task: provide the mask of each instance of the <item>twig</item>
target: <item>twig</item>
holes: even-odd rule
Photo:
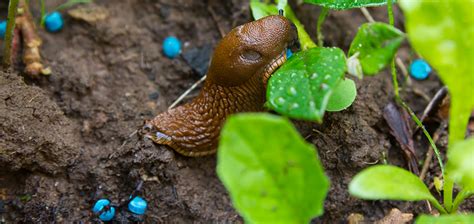
[[[217,28],[218,29],[221,36],[222,37],[226,36],[225,35],[225,33],[221,26],[219,25],[217,17],[214,11],[210,5],[207,8],[208,12],[210,13],[211,17],[213,20]]]
[[[365,7],[364,7],[360,8],[360,9],[362,13],[368,21],[372,23],[375,22],[375,21],[371,15]]]
[[[7,70],[10,68],[12,61],[11,55],[12,53],[12,48],[13,32],[16,24],[15,19],[17,11],[19,0],[10,0],[9,5],[7,21],[7,25],[5,39],[5,46],[3,58],[3,65],[5,70]]]
[[[430,146],[429,145],[428,151],[426,155],[426,158],[423,165],[422,170],[419,177],[423,181],[429,168],[429,166],[431,163],[433,155],[434,152],[432,147]],[[433,136],[433,141],[436,143],[439,138],[440,134],[445,130],[446,126],[446,122],[443,122],[440,126],[435,132]]]
[[[204,75],[201,79],[196,82],[189,88],[180,96],[168,107],[168,109],[172,109],[173,108],[180,102],[193,90],[206,79],[207,75]]]

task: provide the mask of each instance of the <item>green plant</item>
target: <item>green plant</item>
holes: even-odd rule
[[[413,174],[403,169],[388,165],[382,165],[371,167],[358,174],[350,184],[350,193],[363,199],[416,200],[428,200],[442,213],[455,213],[462,201],[473,194],[474,190],[472,166],[474,142],[472,139],[454,144],[451,139],[460,140],[459,127],[465,128],[466,112],[474,107],[469,100],[461,110],[452,108],[452,112],[463,112],[463,118],[452,116],[451,121],[455,124],[449,129],[456,129],[454,137],[450,137],[450,148],[446,170],[433,140],[413,111],[403,101],[400,96],[395,65],[395,55],[406,35],[393,26],[394,22],[392,6],[395,1],[373,0],[305,0],[304,2],[318,5],[322,7],[317,24],[318,46],[314,43],[286,1],[281,0],[274,3],[267,1],[250,0],[251,10],[255,19],[278,13],[278,9],[284,9],[285,16],[296,24],[303,51],[296,53],[274,73],[269,80],[267,92],[267,107],[287,117],[322,122],[325,111],[340,111],[350,106],[356,97],[356,87],[354,81],[344,78],[346,71],[359,77],[363,74],[374,75],[389,65],[392,73],[395,97],[396,101],[407,110],[428,139],[436,154],[444,175],[444,203],[439,203],[420,179]],[[322,214],[322,208],[318,210],[328,190],[326,185],[313,186],[323,189],[324,195],[310,195],[306,198],[298,194],[294,197],[279,197],[290,188],[295,189],[304,188],[298,179],[306,175],[307,170],[315,169],[321,181],[326,178],[318,161],[314,162],[302,160],[296,164],[301,165],[300,173],[288,173],[289,158],[301,158],[295,155],[304,152],[303,140],[295,133],[290,133],[288,121],[274,116],[252,114],[235,116],[229,119],[223,130],[218,156],[218,174],[229,192],[236,208],[248,222],[306,222],[312,217]],[[324,48],[321,27],[330,10],[341,10],[362,7],[384,5],[388,5],[389,23],[368,23],[361,25],[348,53],[348,60],[340,48]],[[468,67],[464,62],[472,61],[472,29],[462,45],[467,51],[462,53],[468,57],[462,59],[463,54],[448,52],[456,56],[456,60],[463,60],[461,71],[472,75],[472,66]],[[450,88],[460,88],[456,99],[460,99],[472,83],[473,76],[461,78],[465,83],[457,84],[452,81],[455,77],[444,77],[440,69],[440,74]],[[438,217],[419,216],[418,223],[437,222],[444,220],[472,220],[472,216],[449,215]],[[416,23],[417,19],[408,12],[407,19],[408,36],[413,43],[410,22]],[[446,63],[439,52],[434,60],[420,52],[437,68],[437,63]],[[420,13],[414,9],[418,4],[402,1],[402,7],[411,7],[413,13],[423,16],[426,12]],[[459,184],[462,188],[452,204],[453,183]],[[303,205],[313,208],[312,212],[297,213],[294,209]],[[267,177],[268,183],[258,185],[257,178]],[[438,5],[450,11],[449,2]],[[272,197],[268,197],[268,192],[261,189],[270,189]],[[421,18],[419,25],[430,20]],[[447,33],[452,36],[457,26]],[[307,199],[312,199],[315,205],[308,204]],[[465,22],[464,26],[469,27],[473,23]],[[427,41],[432,45],[441,43]],[[472,20],[472,15],[463,15]],[[318,155],[307,155],[313,159]],[[415,39],[425,35],[418,35]]]
[[[272,115],[263,114],[243,114],[231,116],[226,123],[221,133],[221,139],[219,147],[217,171],[219,177],[229,191],[234,205],[246,222],[253,223],[308,223],[310,219],[323,213],[323,203],[329,187],[329,181],[324,172],[314,147],[306,142],[287,119]]]
[[[424,188],[424,193],[411,195],[407,192],[392,192],[381,184],[375,182],[369,190],[360,188],[378,177],[377,182],[387,183],[393,181],[388,178],[397,168],[386,166],[366,169],[356,176],[351,184],[350,192],[356,196],[367,199],[418,200],[429,200],[442,213],[456,213],[460,204],[467,198],[474,194],[474,146],[474,139],[463,140],[469,115],[474,107],[474,100],[467,90],[474,85],[474,76],[465,74],[473,74],[473,69],[470,63],[474,60],[472,40],[474,33],[473,28],[461,32],[462,27],[472,27],[474,23],[474,17],[468,9],[473,7],[474,3],[460,1],[444,2],[410,1],[401,0],[401,6],[407,17],[407,27],[409,38],[415,49],[429,61],[438,71],[441,78],[449,88],[451,97],[448,161],[445,170],[437,149],[438,160],[444,176],[443,195],[443,205],[436,200],[429,192],[423,182],[419,181],[415,184],[420,188]],[[397,187],[406,188],[414,184],[405,181],[417,177],[410,173],[403,173],[404,181],[398,182]],[[459,184],[462,189],[453,200],[453,193],[454,183]],[[421,223],[434,222],[434,218],[421,217],[417,222]],[[404,107],[408,109],[415,121],[422,127],[422,124],[405,104],[401,102]],[[457,215],[444,218],[442,217],[438,220],[445,220],[456,219]],[[372,197],[366,196],[374,191],[382,193]],[[459,220],[473,220],[471,215]],[[396,76],[392,61],[392,73]],[[386,171],[386,175],[379,175],[381,171]],[[398,89],[395,90],[399,101]]]
[[[3,63],[4,69],[10,69],[10,68],[12,61],[11,57],[12,53],[13,38],[15,25],[15,19],[16,17],[19,0],[10,0],[8,10],[7,25],[5,37],[5,45],[3,57]]]
[[[474,194],[474,157],[474,138],[455,143],[448,153],[447,171],[445,175],[445,179],[450,178],[462,187],[455,200],[453,206],[449,206],[445,203],[443,205],[436,200],[422,181],[415,175],[403,169],[389,165],[380,165],[369,167],[358,174],[354,177],[349,186],[349,192],[353,195],[360,198],[374,200],[401,200],[410,201],[429,200],[441,214],[456,213],[460,204],[468,197]]]

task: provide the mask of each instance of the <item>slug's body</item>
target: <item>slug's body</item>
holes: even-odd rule
[[[286,60],[286,48],[291,47],[298,47],[296,28],[290,21],[281,16],[270,16],[243,25],[235,28],[220,41],[214,52],[204,86],[198,97],[186,104],[158,115],[152,121],[147,121],[144,127],[145,136],[157,143],[169,146],[181,154],[188,156],[202,156],[214,153],[217,148],[220,130],[227,116],[231,114],[241,112],[262,111],[265,100],[265,89],[266,83],[271,74]]]

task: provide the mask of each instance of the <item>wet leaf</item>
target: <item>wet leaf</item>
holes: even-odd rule
[[[313,145],[307,144],[287,119],[272,115],[263,114],[243,114],[231,116],[226,123],[222,131],[218,152],[217,172],[219,177],[230,194],[233,204],[242,216],[246,222],[257,223],[309,223],[310,219],[323,213],[323,203],[329,187],[329,181],[324,172]]]
[[[326,110],[327,111],[334,112],[343,110],[351,106],[355,99],[357,94],[357,91],[356,86],[354,81],[350,79],[343,79],[338,83],[330,97]]]
[[[387,4],[387,0],[304,0],[305,3],[307,3],[319,5],[328,8],[336,10],[342,10],[347,9],[364,7],[379,6]],[[393,0],[393,3],[397,1]]]
[[[388,65],[396,53],[404,38],[404,34],[399,30],[385,23],[366,23],[361,25],[352,43],[348,54],[351,56],[359,52],[359,60],[362,66],[363,73],[367,75],[375,75],[387,65]]]
[[[373,200],[382,200],[386,199],[391,200],[400,200],[411,201],[428,200],[431,202],[435,202],[436,200],[431,194],[427,187],[424,184],[417,176],[410,172],[399,167],[388,165],[377,165],[368,168],[357,174],[353,179],[349,185],[349,192],[353,195],[359,198]]]
[[[304,50],[316,47],[316,45],[311,39],[308,33],[305,31],[304,26],[298,19],[291,8],[289,4],[282,4],[282,6],[285,5],[284,10],[284,15],[290,20],[294,23],[297,28],[298,32],[298,37],[301,44],[301,49]],[[250,0],[250,6],[254,19],[257,20],[263,17],[271,15],[278,15],[278,9],[276,4],[268,3],[261,2],[260,0]]]
[[[474,223],[474,215],[472,214],[465,215],[459,214],[442,215],[437,217],[433,216],[430,216],[422,214],[417,218],[415,223],[418,224],[446,224],[450,223],[461,224],[470,224]]]
[[[453,144],[448,153],[448,161],[446,167],[446,171],[447,175],[462,186],[466,190],[474,194],[474,137],[469,138],[469,139]]]
[[[267,90],[267,104],[270,109],[293,118],[308,120],[321,121],[328,104],[329,99],[334,89],[343,77],[346,69],[345,56],[341,49],[337,48],[313,48],[308,50],[299,52],[295,54],[281,67],[270,77]]]
[[[474,66],[471,65],[474,60],[474,13],[471,12],[474,7],[474,2],[462,0],[440,1],[400,0],[400,5],[403,10],[406,17],[406,27],[411,44],[421,56],[425,59],[437,70],[442,80],[447,86],[451,96],[451,100],[449,134],[449,145],[464,139],[466,128],[470,113],[474,108],[474,99],[472,89],[474,85]]]

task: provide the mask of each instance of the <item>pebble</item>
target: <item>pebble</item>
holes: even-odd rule
[[[184,59],[187,63],[200,77],[204,76],[207,72],[209,66],[209,62],[211,58],[212,52],[212,44],[209,43],[202,46],[203,47],[198,47],[187,50],[183,53],[183,57]]]
[[[432,70],[428,63],[425,60],[421,59],[417,59],[413,61],[410,66],[410,74],[414,79],[419,80],[423,80],[427,78]]]
[[[62,16],[59,12],[55,11],[50,13],[45,16],[45,27],[48,32],[57,32],[61,30],[62,30],[64,23]]]
[[[170,36],[166,38],[165,38],[163,42],[163,52],[165,56],[171,59],[172,59],[178,56],[181,52],[181,41],[175,37],[174,36]]]
[[[7,23],[7,21],[5,20],[1,21],[0,22],[0,38],[3,39],[4,39],[6,31]]]

